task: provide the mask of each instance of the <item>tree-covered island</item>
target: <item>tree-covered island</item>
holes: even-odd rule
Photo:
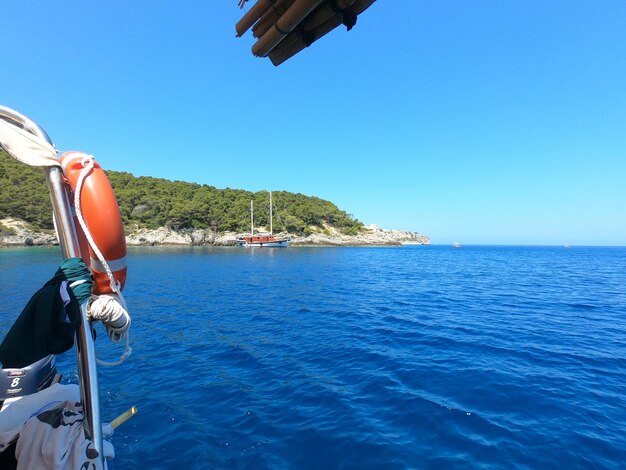
[[[150,241],[149,233],[156,230],[165,231],[175,237],[182,234],[193,244],[229,244],[228,240],[217,241],[218,234],[231,234],[230,240],[235,241],[232,235],[250,232],[250,200],[254,201],[255,230],[269,230],[269,191],[252,192],[238,189],[220,189],[207,185],[144,176],[136,177],[126,172],[106,171],[118,201],[128,240],[132,244],[156,244],[169,242]],[[428,237],[411,232],[404,232],[367,227],[331,202],[320,198],[284,191],[273,191],[273,232],[285,232],[295,237],[295,242],[303,244],[372,244],[429,243]],[[16,161],[0,149],[0,239],[0,244],[22,244],[19,242],[6,240],[21,226],[14,221],[25,222],[29,231],[53,234],[52,210],[42,169],[28,166]],[[33,244],[48,244],[45,240]],[[185,240],[170,243],[187,243]]]

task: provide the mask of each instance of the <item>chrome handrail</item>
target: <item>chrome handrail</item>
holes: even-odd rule
[[[43,128],[33,121],[24,115],[8,107],[0,105],[0,117],[22,129],[45,140],[50,144],[53,145],[53,144],[50,138]]]
[[[81,315],[76,335],[77,357],[77,365],[81,397],[85,416],[84,425],[86,436],[93,441],[93,449],[98,453],[88,457],[104,460],[102,431],[96,358],[92,329],[86,315],[87,301],[80,306]],[[44,167],[44,172],[51,200],[56,231],[62,251],[64,259],[72,257],[81,257],[80,247],[72,213],[62,171],[59,167]],[[24,115],[4,106],[0,106],[0,117],[14,125],[32,134],[45,140],[52,145],[52,141],[45,131],[36,123]]]

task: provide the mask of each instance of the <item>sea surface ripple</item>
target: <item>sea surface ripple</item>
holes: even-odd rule
[[[186,468],[625,468],[626,456],[626,248],[439,246],[380,248],[311,248],[265,249],[204,248],[132,248],[126,295],[133,317],[131,358],[119,368],[100,368],[102,415],[108,421],[134,404],[140,412],[115,432],[116,468],[182,469]],[[61,258],[58,249],[0,250],[0,335],[4,335],[29,297],[52,275]],[[111,360],[122,352],[99,329],[98,355]],[[74,352],[63,355],[58,364],[67,381],[76,381]]]

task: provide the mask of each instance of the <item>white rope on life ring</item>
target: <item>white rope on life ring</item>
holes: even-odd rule
[[[74,205],[78,221],[92,250],[105,269],[113,294],[93,295],[88,306],[87,313],[89,320],[102,321],[105,326],[109,338],[115,343],[119,342],[122,338],[126,339],[124,352],[116,362],[107,362],[96,358],[97,363],[104,366],[115,366],[123,363],[132,352],[129,339],[129,330],[131,323],[131,318],[128,313],[126,303],[121,290],[121,285],[114,277],[106,259],[97,245],[90,232],[88,227],[83,218],[80,201],[80,194],[84,181],[94,167],[94,157],[89,155],[82,159],[83,168],[80,173],[74,193]]]

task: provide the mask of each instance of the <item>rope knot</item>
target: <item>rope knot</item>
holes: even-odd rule
[[[94,159],[93,155],[85,155],[81,160],[81,165],[86,168],[87,167],[92,168],[94,165],[95,157]]]
[[[126,303],[123,298],[115,294],[105,294],[103,295],[93,295],[87,311],[89,319],[95,321],[99,320],[103,322],[112,341],[116,342],[120,341],[128,330],[131,323],[131,318],[127,311]]]
[[[126,342],[125,351],[118,362],[114,363],[110,363],[98,360],[99,365],[111,366],[120,364],[129,356],[132,351],[129,344],[129,336],[128,331],[131,324],[131,318],[127,310],[126,304],[122,295],[114,294],[93,295],[87,309],[87,316],[90,321],[102,321],[106,329],[108,335],[112,342],[116,343],[126,337]]]

